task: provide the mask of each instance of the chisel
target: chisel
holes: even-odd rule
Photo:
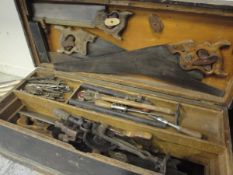
[[[97,106],[94,104],[88,102],[75,100],[74,99],[70,99],[69,102],[70,105],[72,105],[89,110],[102,113],[104,114],[111,115],[113,117],[115,117],[132,121],[138,123],[147,125],[155,127],[163,128],[166,127],[163,123],[152,120],[139,117],[129,114],[128,114],[121,112],[115,111],[101,107]]]
[[[132,112],[142,114],[144,114],[157,121],[162,123],[175,129],[181,133],[185,134],[186,135],[200,139],[203,137],[201,133],[197,131],[192,130],[179,126],[168,121],[162,118],[150,113],[135,109],[129,108],[127,106],[123,106],[115,104],[110,103],[105,101],[100,100],[96,100],[95,103],[97,106],[102,107],[109,109],[119,110],[125,112]]]
[[[108,101],[109,102],[116,103],[129,106],[137,108],[150,110],[163,113],[167,114],[174,115],[174,112],[170,109],[162,107],[160,107],[148,104],[135,102],[133,101],[131,101],[124,99],[116,97],[113,97],[108,95],[100,94],[96,93],[94,98],[100,100]]]

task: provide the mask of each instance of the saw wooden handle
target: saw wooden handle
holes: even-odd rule
[[[107,95],[99,94],[95,94],[95,99],[97,99],[107,101],[113,103],[121,104],[124,105],[136,108],[142,109],[146,109],[154,111],[163,113],[167,114],[174,115],[174,112],[170,109],[162,107],[159,107],[148,104],[140,103],[116,97],[109,96]]]

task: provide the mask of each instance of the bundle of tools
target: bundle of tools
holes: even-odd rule
[[[33,77],[27,80],[27,83],[23,89],[25,91],[31,94],[41,96],[46,98],[49,99],[58,101],[63,102],[65,101],[64,96],[64,94],[71,91],[70,87],[66,85],[63,81],[64,80],[57,79],[56,77],[52,76],[48,77]]]
[[[138,97],[128,96],[123,93],[113,91],[105,88],[92,86],[92,85],[83,84],[77,94],[77,99],[70,99],[69,104],[77,106],[85,109],[92,110],[99,112],[133,121],[139,123],[141,123],[155,127],[166,128],[167,126],[171,127],[184,134],[193,137],[201,139],[203,137],[201,133],[197,131],[192,130],[179,126],[179,122],[173,123],[168,121],[153,112],[169,114],[174,115],[179,118],[179,107],[175,113],[170,109],[163,107],[159,107],[152,104],[147,100],[142,97]],[[139,116],[142,114],[144,117]]]
[[[25,111],[19,111],[20,117],[17,122],[18,124],[22,125],[22,122],[19,122],[22,117],[26,118],[31,121],[24,124],[24,126],[36,129],[42,130],[44,124],[44,130],[49,130],[54,138],[58,139],[64,142],[70,143],[72,145],[77,149],[86,152],[92,152],[101,154],[123,162],[125,162],[164,174],[169,174],[174,173],[178,175],[186,175],[186,173],[181,172],[177,170],[177,166],[180,162],[176,159],[171,158],[167,155],[161,154],[158,150],[153,148],[151,144],[152,135],[150,133],[146,132],[120,130],[109,126],[105,124],[99,123],[77,116],[72,116],[68,113],[63,110],[59,109],[54,109],[54,114],[57,118],[57,120],[49,120],[49,117],[41,115],[37,113]]]

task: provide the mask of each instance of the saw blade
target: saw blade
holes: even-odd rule
[[[87,55],[83,55],[79,53],[74,53],[70,55],[58,53],[56,52],[49,52],[49,55],[51,59],[54,62],[59,63],[57,62],[70,61],[74,61],[78,59],[90,58],[94,59],[99,56],[104,56],[112,54],[114,54],[126,51],[126,50],[107,41],[100,38],[98,38],[92,43],[88,43],[87,49],[88,53]]]
[[[68,26],[72,25],[76,26],[94,28],[95,26],[95,19],[98,11],[105,10],[105,6],[103,5],[93,5],[69,4],[65,4],[45,3],[34,3],[32,4],[33,8],[33,19],[36,21],[44,21],[49,24],[64,25]]]
[[[70,61],[66,60],[66,61],[54,64],[55,69],[58,70],[72,72],[84,72],[105,74],[126,75],[134,74],[138,75],[142,75],[150,77],[164,81],[181,87],[198,91],[213,95],[219,96],[223,96],[224,92],[221,90],[198,81],[188,74],[187,71],[182,70],[176,62],[170,60],[176,59],[176,56],[171,53],[168,49],[166,45],[160,46],[154,46],[127,52],[123,52],[101,56],[93,58],[79,59]]]

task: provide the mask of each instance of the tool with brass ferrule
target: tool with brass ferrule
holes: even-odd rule
[[[119,105],[110,103],[105,101],[97,100],[96,99],[95,104],[98,106],[110,109],[119,110],[125,112],[132,112],[146,115],[155,120],[173,128],[182,133],[189,136],[201,139],[202,138],[202,134],[200,132],[185,128],[180,126],[176,124],[174,124],[162,118],[151,113],[146,112],[139,110],[131,108],[129,108],[126,106]]]
[[[165,124],[161,123],[162,122],[157,122],[157,121],[144,118],[138,117],[134,115],[121,112],[110,110],[112,109],[109,109],[97,106],[94,104],[88,102],[75,100],[74,99],[70,99],[69,102],[69,104],[75,106],[85,109],[90,110],[101,113],[109,115],[111,115],[111,117],[117,117],[117,118],[129,120],[140,124],[143,124],[151,126],[160,128],[164,128],[166,127]]]
[[[86,100],[90,100],[92,99],[93,101],[98,100],[102,100],[114,103],[118,103],[120,104],[129,106],[141,109],[151,110],[154,111],[171,115],[174,115],[175,112],[170,109],[163,107],[156,106],[149,104],[136,102],[136,101],[129,100],[122,98],[112,96],[98,93],[99,92],[91,91],[80,91],[79,94],[79,96],[81,96]]]
[[[163,113],[169,114],[173,115],[175,113],[172,110],[167,108],[161,107],[156,106],[148,104],[140,103],[127,100],[115,97],[112,97],[107,95],[99,94],[95,94],[95,99],[98,99],[114,103],[117,103],[133,107],[137,108],[150,110]]]

